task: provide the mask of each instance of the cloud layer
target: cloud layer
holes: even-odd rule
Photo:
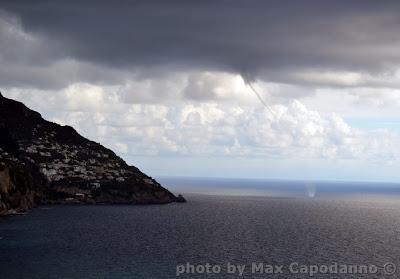
[[[21,61],[29,66],[46,67],[65,74],[66,82],[76,78],[69,73],[76,72],[82,82],[105,80],[117,82],[121,78],[111,74],[111,69],[122,71],[155,71],[199,69],[237,73],[272,82],[301,84],[343,86],[374,83],[365,78],[371,75],[392,75],[400,62],[398,33],[400,4],[396,1],[318,1],[308,0],[297,3],[290,1],[253,1],[244,3],[233,1],[132,1],[117,4],[107,1],[37,1],[30,3],[18,1],[2,1],[0,8],[23,32],[14,33],[3,20],[0,32],[3,56]],[[50,75],[47,86],[63,85],[59,76]],[[32,72],[36,77],[40,81],[40,73]],[[94,71],[98,73],[86,74]]]
[[[241,105],[205,102],[188,104],[182,101],[173,105],[136,103],[132,104],[125,102],[123,94],[111,93],[101,87],[84,84],[77,84],[55,94],[44,104],[41,92],[23,91],[13,91],[6,95],[23,101],[40,111],[46,112],[45,117],[62,124],[72,125],[85,135],[103,143],[116,150],[122,155],[139,156],[195,156],[238,157],[276,159],[335,159],[367,161],[382,164],[390,164],[400,159],[400,149],[396,143],[400,139],[399,135],[384,129],[365,131],[351,127],[343,118],[336,114],[322,115],[316,111],[311,110],[299,101],[295,100],[286,105],[274,105],[271,112],[259,105]]]

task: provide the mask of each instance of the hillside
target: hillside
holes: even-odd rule
[[[112,151],[79,135],[72,127],[60,125],[44,120],[39,113],[29,109],[22,103],[3,97],[0,92],[0,214],[4,214],[27,209],[37,204],[56,203],[99,203],[122,204],[159,204],[185,200],[181,197],[176,197],[152,178],[143,173],[136,167],[127,165],[125,161],[119,157]]]

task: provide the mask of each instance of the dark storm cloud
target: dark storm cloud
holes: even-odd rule
[[[295,83],[297,79],[290,76],[291,71],[306,69],[320,70],[355,71],[378,73],[400,63],[400,54],[398,50],[400,46],[400,3],[396,1],[225,1],[192,0],[171,1],[28,1],[9,0],[1,2],[0,7],[8,13],[18,17],[26,33],[46,39],[46,45],[52,45],[52,59],[70,58],[114,69],[138,69],[163,67],[167,69],[206,69],[245,73],[253,78],[258,77],[277,81]]]

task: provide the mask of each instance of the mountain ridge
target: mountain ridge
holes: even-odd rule
[[[62,126],[42,118],[41,114],[26,107],[23,103],[5,97],[0,93],[0,215],[26,210],[38,204],[79,203],[136,204],[160,204],[185,201],[181,195],[177,197],[159,184],[156,180],[142,172],[137,168],[129,165],[111,150],[82,136],[73,128],[69,126]]]

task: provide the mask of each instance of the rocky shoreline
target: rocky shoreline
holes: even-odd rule
[[[31,110],[21,103],[4,97],[0,94],[0,215],[21,212],[40,204],[162,204],[174,202],[186,202],[182,196],[176,196],[162,186],[154,179],[141,172],[138,168],[129,165],[112,151],[79,135],[72,127],[60,125],[44,120],[39,113]]]

